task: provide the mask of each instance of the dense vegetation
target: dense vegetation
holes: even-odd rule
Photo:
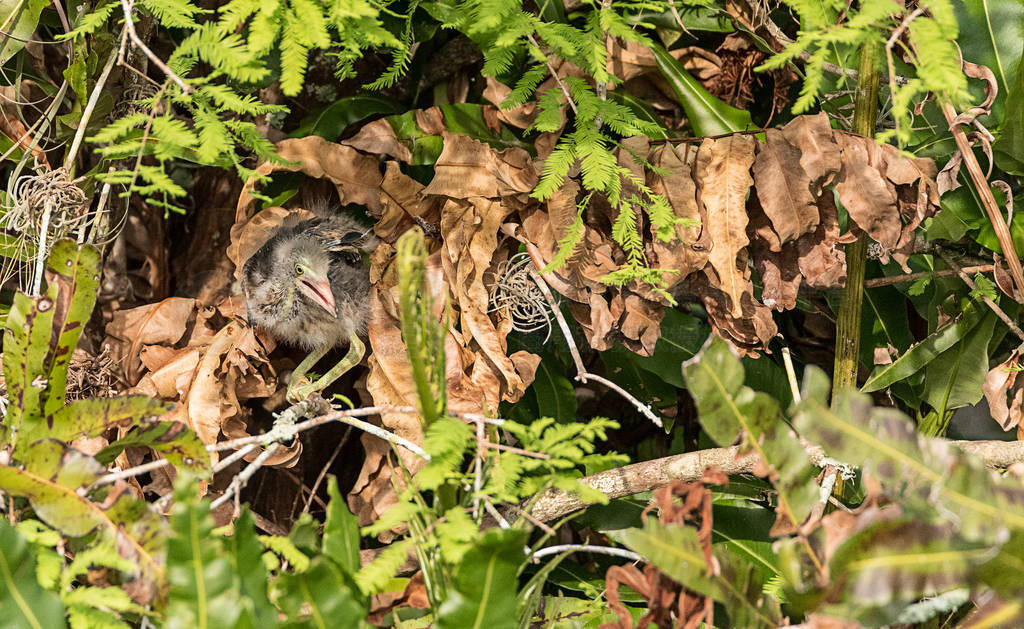
[[[546,627],[1017,626],[1024,623],[1024,459],[1020,371],[1023,228],[1012,216],[1024,173],[1024,7],[1012,1],[810,2],[403,0],[103,0],[82,4],[22,0],[1,6],[0,167],[8,177],[1,220],[4,411],[0,439],[0,627]],[[284,400],[289,375],[305,354],[246,324],[240,267],[276,230],[326,211],[355,216],[381,241],[365,261],[373,286],[364,362],[324,393],[293,405]]]

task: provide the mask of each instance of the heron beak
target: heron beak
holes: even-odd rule
[[[313,301],[333,316],[337,317],[336,307],[330,282],[325,278],[304,277],[299,279],[297,283],[300,290]]]

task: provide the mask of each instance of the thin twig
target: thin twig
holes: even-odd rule
[[[223,470],[244,457],[259,447],[255,444],[248,444],[221,460],[214,466],[212,471],[215,474]]]
[[[129,3],[129,0],[121,0],[121,4],[124,15],[126,28],[128,35],[134,46],[140,50],[167,76],[177,83],[185,93],[191,93],[194,89],[184,81],[174,72],[156,55],[151,51],[139,37],[135,29],[134,21],[131,16],[133,8]],[[123,54],[118,56],[124,65]]]
[[[957,271],[953,269],[944,269],[942,270],[917,272],[903,275],[876,278],[865,280],[865,288],[872,288],[916,281],[923,278],[942,277],[956,275]],[[994,268],[993,264],[964,267],[963,272],[972,274],[993,272]]]
[[[568,104],[572,110],[574,114],[577,114],[577,108],[570,91],[559,76],[557,72],[537,41],[532,33],[527,35],[528,40],[545,58],[545,62],[551,75],[554,79],[567,99]]]
[[[71,173],[77,153],[84,138],[89,121],[101,96],[104,92],[105,84],[118,58],[117,50],[112,50],[106,63],[87,102],[70,148],[66,156],[64,165],[66,170]]]
[[[563,545],[550,546],[538,550],[532,554],[532,559],[537,560],[550,555],[555,555],[567,552],[586,552],[623,558],[637,562],[646,562],[647,560],[643,557],[635,552],[624,549],[602,546],[578,544],[565,544]]]
[[[99,478],[93,483],[93,487],[99,487],[114,483],[118,481],[133,477],[159,469],[165,466],[170,462],[166,459],[161,458],[144,464],[122,470],[109,473]]]
[[[515,453],[525,457],[546,460],[551,459],[550,455],[543,453],[529,451],[521,448],[498,443],[492,443],[487,441],[483,441],[482,444],[485,448],[490,448]]]
[[[924,9],[919,7],[912,12],[906,15],[897,29],[895,29],[887,41],[885,46],[888,72],[889,76],[895,76],[895,70],[892,49],[907,29],[912,21],[918,17],[924,14]],[[896,96],[894,83],[889,83],[891,99],[895,102]],[[900,127],[899,118],[895,118],[896,129],[899,133]]]
[[[279,443],[273,443],[262,452],[259,456],[234,478],[221,496],[211,502],[210,509],[215,509],[226,502],[231,499],[240,492],[251,478],[277,450],[281,444]]]
[[[958,266],[953,258],[940,250],[939,254],[945,262],[957,272],[963,282],[973,291],[980,296],[986,305],[1008,326],[1011,331],[1021,339],[1024,340],[1024,333],[1008,315],[991,299],[978,290],[978,287],[965,270]]]
[[[346,444],[352,432],[352,428],[348,427],[332,454],[319,473],[310,491],[310,495],[303,506],[302,513],[308,513],[313,500],[320,485],[325,477],[327,472],[338,456]]]
[[[617,384],[601,376],[588,372],[583,364],[581,356],[565,319],[546,282],[537,271],[531,270],[531,276],[541,290],[549,304],[567,343],[577,370],[576,380],[584,384],[589,380],[593,380],[604,385],[619,394],[628,401],[643,415],[660,428],[664,426],[661,419],[653,412],[649,406],[644,404]]]
[[[1024,296],[1024,270],[1014,248],[1012,237],[989,185],[973,152],[961,124],[954,124],[957,116],[951,104],[942,104],[942,110],[961,156],[993,227],[1015,285],[1020,295]]]

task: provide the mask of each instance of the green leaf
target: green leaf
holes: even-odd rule
[[[299,124],[298,128],[289,135],[293,137],[305,137],[311,135],[316,135],[332,141],[336,141],[348,127],[374,115],[397,113],[396,101],[372,95],[357,95],[340,99],[320,110],[306,116]]]
[[[183,423],[176,422],[148,422],[131,430],[128,434],[105,447],[95,457],[104,464],[110,464],[126,447],[143,446],[151,448],[170,461],[177,469],[190,468],[192,472],[203,478],[208,478],[210,473],[210,457],[205,445],[196,434]]]
[[[855,619],[868,626],[882,626],[895,622],[904,607],[923,598],[936,596],[971,582],[979,564],[990,557],[992,552],[988,545],[966,542],[956,537],[951,526],[936,526],[910,518],[877,522],[851,536],[836,551],[829,563],[829,573],[843,576],[834,580],[824,593],[833,602],[822,611],[838,617]]]
[[[299,574],[282,574],[275,586],[277,593],[275,601],[288,620],[283,627],[314,627],[322,629],[333,627],[358,627],[365,620],[367,612],[367,601],[353,581],[345,576],[338,565],[323,556],[316,556],[306,571]]]
[[[804,397],[794,421],[794,427],[811,442],[821,445],[830,456],[859,467],[895,492],[900,491],[906,505],[931,511],[936,515],[954,520],[958,524],[960,534],[971,540],[980,538],[993,539],[1006,527],[1013,529],[1024,529],[1024,495],[1019,482],[1010,478],[996,480],[977,457],[965,454],[947,441],[918,434],[911,420],[897,410],[889,408],[873,408],[869,396],[855,390],[843,390],[834,393],[831,406],[825,403],[829,380],[818,368],[810,367],[805,371]]]
[[[4,518],[0,523],[0,609],[4,610],[0,618],[0,627],[7,629],[46,629],[66,627],[63,607],[57,595],[42,588],[36,580],[36,556],[28,542]]]
[[[571,381],[557,369],[559,363],[552,358],[541,361],[538,365],[535,379],[532,386],[537,401],[539,417],[551,417],[562,423],[576,421],[577,403],[575,389]]]
[[[31,38],[37,27],[42,9],[51,4],[45,0],[0,0],[0,32],[4,33],[3,46],[0,50],[0,65],[4,65],[18,52],[24,48],[26,42]]]
[[[680,366],[699,352],[710,332],[709,328],[698,319],[674,309],[667,309],[661,325],[661,333],[652,356],[647,357],[634,354],[633,361],[636,365],[675,387],[685,388]]]
[[[983,385],[989,370],[989,344],[992,338],[997,318],[993,312],[987,311],[982,321],[967,334],[964,339],[929,362],[925,372],[923,397],[941,417],[948,411],[977,403],[983,395]]]
[[[737,109],[718,99],[705,90],[683,67],[680,63],[661,46],[653,45],[651,48],[660,71],[675,93],[686,114],[693,132],[694,136],[708,136],[726,134],[750,129],[753,125],[749,112]]]
[[[68,442],[82,436],[96,436],[115,425],[124,422],[136,423],[159,416],[171,410],[172,405],[144,395],[130,395],[110,398],[101,398],[75,401],[52,414],[47,420],[48,427],[43,434],[37,435],[36,439],[46,437]],[[106,464],[110,461],[100,461]]]
[[[916,373],[941,354],[967,336],[970,331],[982,321],[986,312],[972,302],[959,317],[943,326],[925,339],[905,352],[893,363],[876,368],[862,387],[861,391],[870,392],[887,387]]]
[[[694,528],[689,526],[667,525],[649,517],[643,528],[617,532],[613,536],[655,565],[664,573],[688,588],[722,603],[729,612],[731,618],[742,619],[730,626],[757,627],[776,627],[776,623],[764,615],[769,610],[760,606],[759,596],[761,591],[760,580],[750,581],[756,570],[746,562],[734,562],[726,555],[716,554],[718,569],[714,570],[709,569],[701,543]],[[744,572],[737,570],[735,564],[739,564]]]
[[[116,548],[121,555],[132,560],[137,570],[133,577],[141,577],[145,586],[153,589],[159,600],[164,578],[162,551],[163,537],[160,517],[149,509],[147,503],[135,500],[126,492],[109,497],[102,505],[79,493],[79,488],[90,484],[107,471],[94,459],[54,441],[42,441],[35,445],[26,453],[35,470],[0,466],[0,484],[8,494],[27,498],[40,519],[69,537],[83,537],[95,531],[105,540],[117,540]]]
[[[167,573],[169,592],[165,624],[169,629],[231,627],[239,626],[243,615],[248,612],[248,626],[252,626],[253,603],[241,591],[243,577],[251,578],[247,583],[253,587],[252,575],[238,571],[240,555],[226,553],[224,539],[213,533],[214,525],[209,502],[199,500],[194,481],[183,477],[175,492],[175,504],[169,521],[174,535],[167,542]],[[252,530],[251,515],[237,522],[244,540],[236,540],[234,549],[252,554],[254,544],[257,557],[262,550]],[[263,620],[273,623],[275,615],[264,613]],[[265,599],[265,577],[262,582]],[[251,559],[242,565],[252,564]]]
[[[339,490],[336,477],[330,476],[328,483],[328,491],[330,499],[328,506],[328,511],[324,528],[323,553],[332,560],[348,574],[353,575],[358,572],[361,566],[359,550],[360,538],[358,518],[352,514]]]
[[[73,240],[63,240],[54,245],[47,263],[47,269],[53,278],[42,297],[32,298],[20,292],[16,295],[7,319],[4,337],[3,370],[7,385],[10,404],[2,423],[13,431],[17,448],[18,432],[23,430],[30,434],[40,434],[46,422],[43,417],[51,415],[65,406],[67,371],[71,356],[95,303],[98,289],[99,253],[92,245],[78,246]]]
[[[516,629],[518,616],[517,601],[518,581],[517,576],[520,566],[527,559],[522,550],[527,540],[527,532],[515,529],[491,529],[482,533],[455,572],[449,597],[436,612],[436,628],[441,629]]]
[[[742,429],[744,451],[756,450],[763,461],[770,466],[769,479],[778,490],[779,513],[798,525],[806,518],[817,499],[816,487],[810,481],[814,473],[800,444],[783,420],[778,403],[773,397],[744,386],[744,370],[741,361],[733,355],[726,342],[715,335],[709,340],[702,352],[683,365],[683,373],[698,410],[701,425],[711,438],[721,446],[732,445]]]

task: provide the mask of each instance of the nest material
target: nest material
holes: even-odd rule
[[[501,311],[511,321],[513,330],[525,333],[532,333],[542,330],[546,331],[545,343],[551,336],[551,308],[540,289],[530,276],[532,261],[528,253],[520,253],[510,258],[499,275],[491,294],[491,311]]]

